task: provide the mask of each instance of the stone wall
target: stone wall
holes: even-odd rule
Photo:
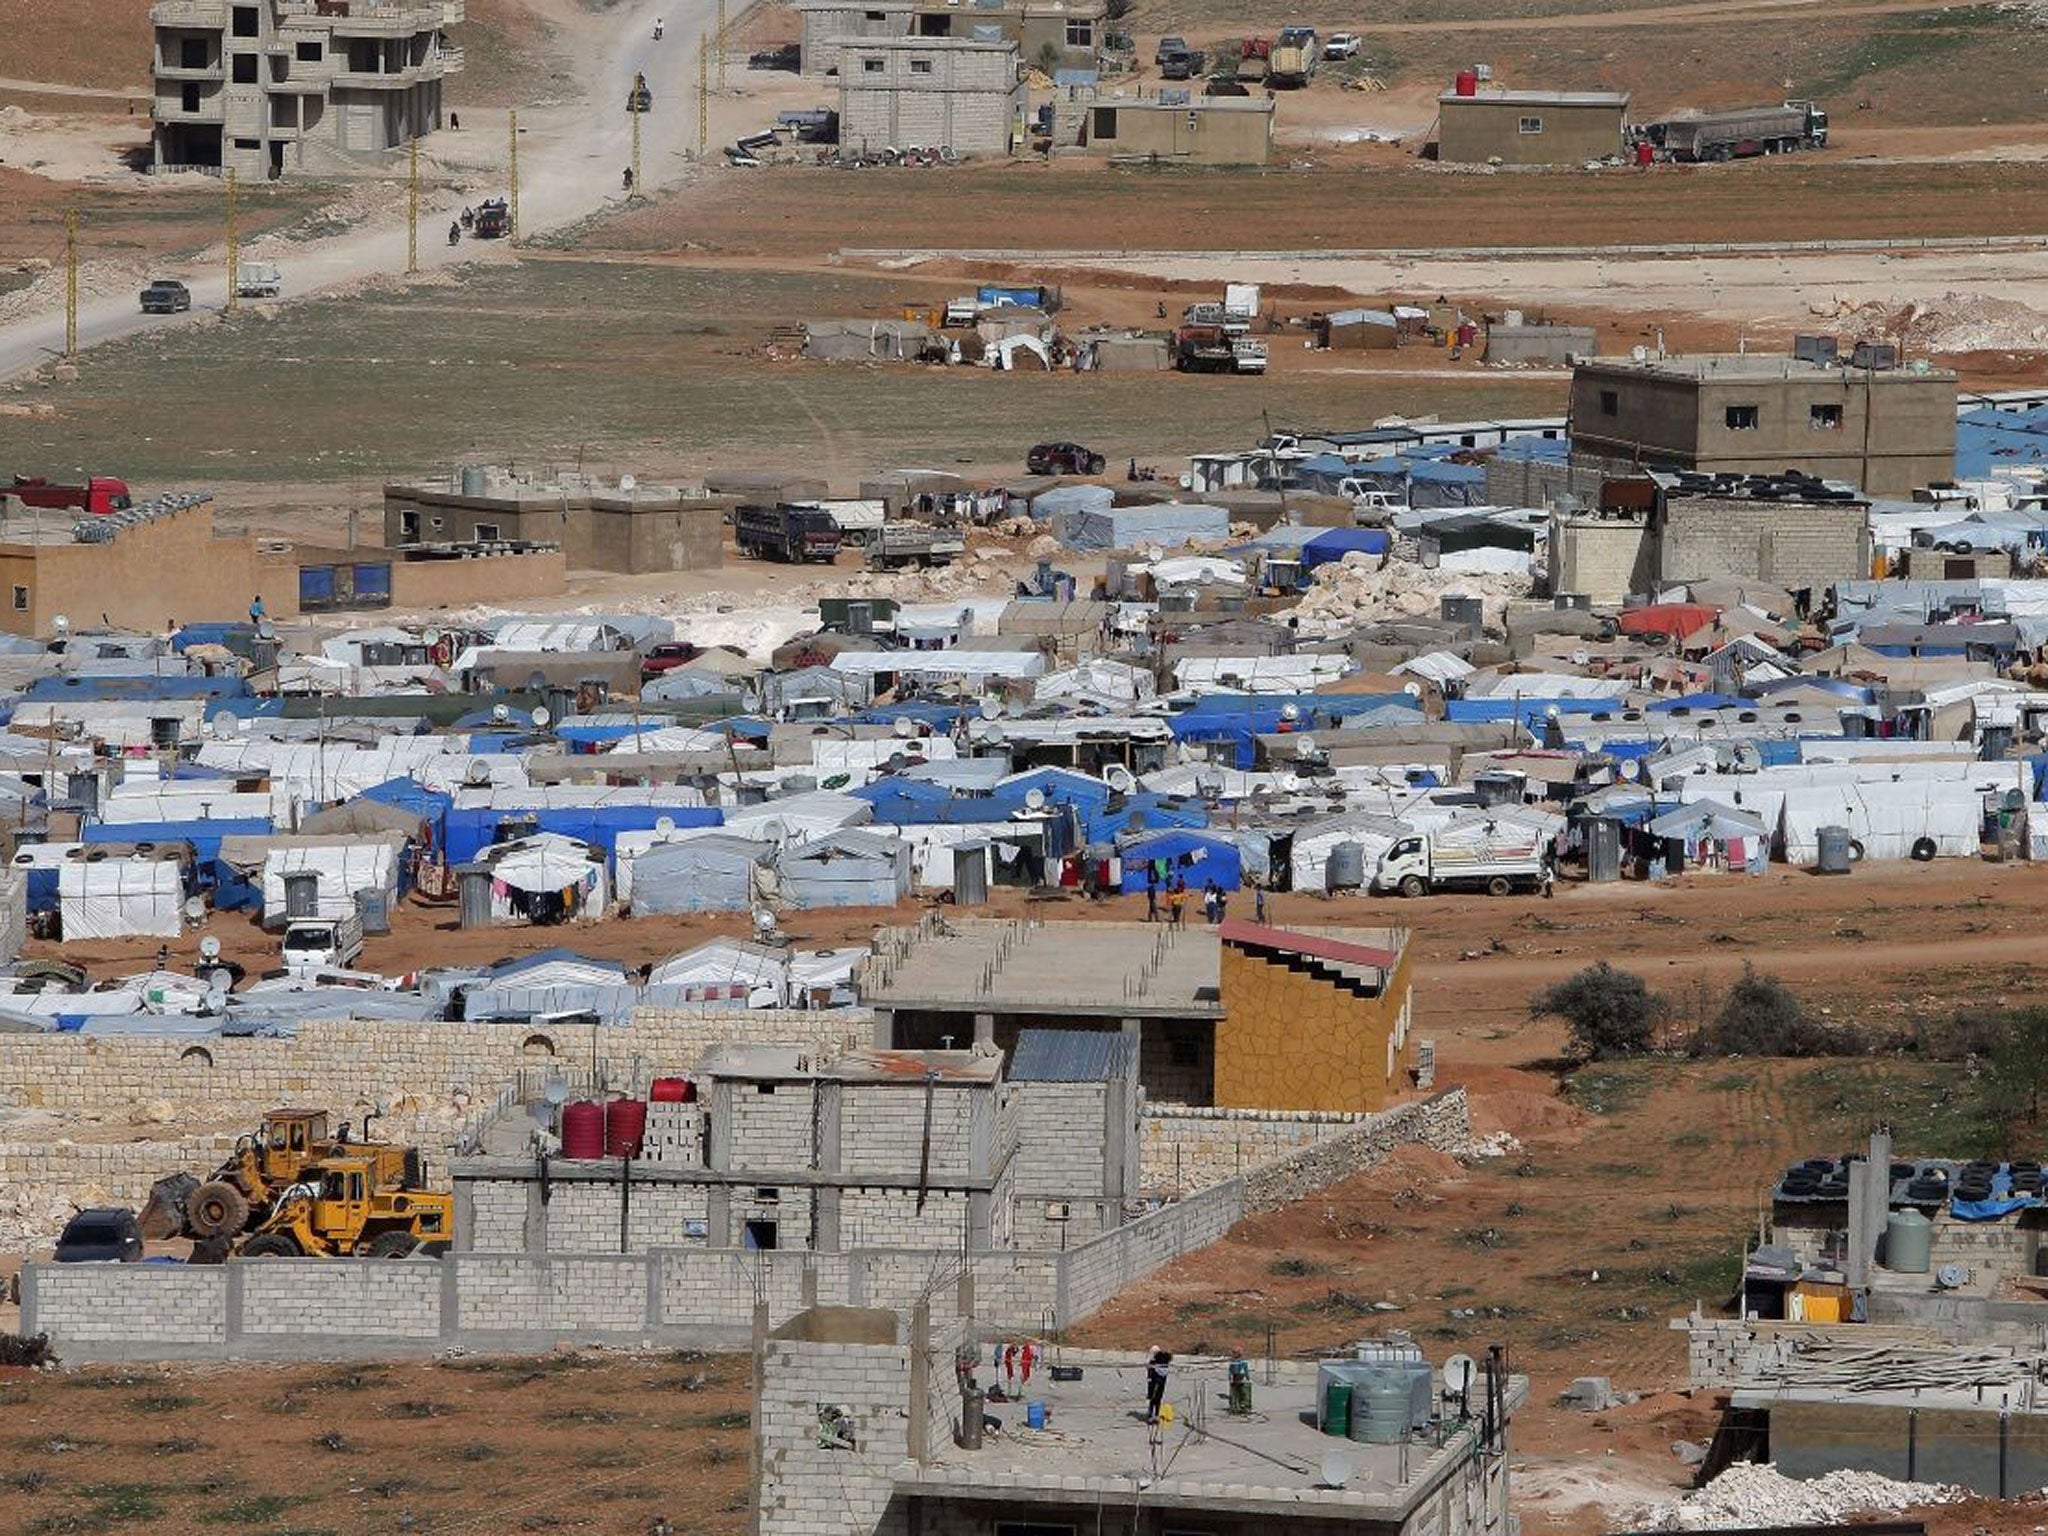
[[[1445,1151],[1457,1151],[1470,1143],[1471,1134],[1465,1090],[1452,1089],[1423,1102],[1407,1104],[1371,1119],[1349,1134],[1329,1140],[1286,1159],[1254,1170],[1243,1179],[1247,1213],[1275,1210],[1379,1164],[1396,1145],[1414,1143]]]
[[[1146,1194],[1173,1196],[1243,1175],[1250,1170],[1345,1135],[1375,1117],[1370,1114],[1310,1111],[1283,1112],[1176,1106],[1150,1106],[1140,1127],[1141,1164],[1139,1189]]]

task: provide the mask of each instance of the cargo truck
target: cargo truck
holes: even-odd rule
[[[741,553],[788,563],[831,563],[836,559],[842,539],[841,529],[832,514],[818,507],[783,504],[775,506],[741,506],[734,515],[735,542]]]
[[[870,538],[867,545],[867,562],[872,567],[884,569],[949,565],[965,553],[965,540],[959,532],[914,521],[885,523]]]
[[[1711,112],[1676,118],[1651,126],[1651,142],[1660,142],[1671,160],[1682,163],[1700,163],[1825,148],[1828,140],[1828,114],[1809,101],[1792,100],[1778,106]]]
[[[1369,888],[1377,894],[1396,892],[1407,898],[1443,891],[1482,890],[1495,896],[1540,889],[1548,875],[1549,860],[1542,835],[1530,828],[1500,826],[1476,840],[1445,843],[1427,835],[1408,836],[1394,843],[1381,857]]]
[[[90,476],[81,484],[56,484],[42,477],[27,477],[16,475],[5,491],[25,507],[77,511],[100,517],[127,510],[133,505],[129,485],[116,477]]]
[[[1320,59],[1319,41],[1314,29],[1306,27],[1287,27],[1279,33],[1271,50],[1266,84],[1273,88],[1304,88],[1313,77]]]

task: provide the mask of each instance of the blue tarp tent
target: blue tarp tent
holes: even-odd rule
[[[1146,863],[1164,861],[1168,876],[1178,875],[1193,892],[1213,882],[1227,890],[1240,888],[1242,876],[1241,853],[1233,837],[1227,833],[1170,828],[1136,834],[1119,840],[1118,849],[1122,859],[1122,892],[1141,893],[1147,888]]]
[[[245,699],[250,695],[246,682],[239,677],[177,676],[118,676],[80,677],[73,675],[49,675],[32,680],[23,697],[33,702],[185,700],[206,698]]]
[[[1198,799],[1182,796],[1164,796],[1147,792],[1128,796],[1113,809],[1106,805],[1088,815],[1084,823],[1086,844],[1113,843],[1119,838],[1132,835],[1134,817],[1142,831],[1176,828],[1199,828],[1209,825],[1208,808]]]
[[[537,831],[558,834],[603,848],[608,856],[615,852],[616,836],[623,831],[652,830],[665,818],[678,827],[721,826],[723,813],[716,807],[622,804],[616,805],[544,807],[495,806],[451,808],[447,813],[445,847],[450,864],[471,863],[481,850],[505,839],[499,835],[504,823],[515,823],[517,837]]]
[[[107,824],[95,821],[81,827],[80,840],[90,845],[183,843],[193,850],[195,878],[200,889],[210,889],[215,880],[221,840],[229,836],[272,836],[276,830],[270,820],[259,818],[237,818]]]
[[[1304,572],[1311,571],[1322,565],[1339,561],[1348,553],[1384,554],[1391,548],[1391,536],[1386,530],[1363,528],[1350,529],[1335,528],[1317,531],[1302,547],[1302,563]]]

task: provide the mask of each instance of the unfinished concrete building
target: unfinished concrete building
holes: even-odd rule
[[[449,42],[447,29],[464,21],[464,0],[162,0],[150,10],[154,29],[152,170],[232,169],[244,177],[276,177],[288,170],[332,170],[375,164],[411,140],[443,126],[443,81],[463,68],[463,51]]]
[[[1528,1396],[1528,1381],[1488,1361],[1459,1395],[1431,1385],[1434,1374],[1413,1346],[1391,1345],[1388,1361],[1260,1362],[1234,1395],[1226,1361],[1214,1356],[1175,1362],[1166,1389],[1176,1422],[1163,1434],[1144,1422],[1145,1358],[1136,1354],[1056,1350],[1016,1392],[1025,1400],[983,1403],[981,1393],[1004,1376],[990,1365],[989,1332],[926,1303],[905,1319],[879,1308],[815,1307],[795,1315],[760,1341],[752,1422],[761,1481],[757,1516],[762,1536],[925,1532],[956,1536],[1039,1536],[1101,1530],[1132,1536],[1198,1531],[1204,1536],[1262,1536],[1278,1527],[1307,1536],[1503,1536],[1514,1528],[1508,1507],[1508,1425]],[[1332,1422],[1324,1388],[1337,1379],[1348,1383],[1361,1420],[1368,1391],[1379,1387],[1379,1412],[1362,1423]],[[986,1411],[1013,1428],[984,1440],[978,1420]],[[1049,1433],[1024,1431],[1028,1404],[1034,1406]],[[1080,1366],[1055,1378],[1047,1364]]]
[[[959,919],[883,930],[858,983],[863,999],[875,1012],[876,1045],[928,1049],[947,1042],[1014,1051],[1023,1032],[1035,1029],[1116,1032],[1136,1043],[1139,1083],[1151,1101],[1198,1106],[1352,1112],[1380,1108],[1401,1086],[1411,992],[1404,929],[1322,929],[1296,933],[1233,920],[1214,928],[1183,929],[1139,923],[1040,924]]]
[[[724,520],[737,498],[689,494],[677,488],[639,485],[626,476],[615,486],[588,480],[539,479],[471,468],[445,480],[385,486],[384,542],[390,547],[549,542],[560,545],[568,568],[629,574],[716,569],[722,565]]]
[[[1847,482],[1874,496],[1901,497],[1955,473],[1957,375],[1953,371],[1921,367],[1876,369],[1826,364],[1784,356],[1711,354],[1636,358],[1593,358],[1576,365],[1571,392],[1570,429],[1575,453],[1626,465],[1710,472],[1777,473],[1790,469]]]
[[[799,0],[795,7],[802,24],[800,68],[804,74],[823,76],[842,69],[842,54],[852,45],[875,40],[952,38],[1015,43],[1024,62],[1038,68],[1050,62],[1054,71],[1094,72],[1108,24],[1105,0],[979,0],[968,6],[933,4],[926,0],[881,0],[880,4],[851,0]]]
[[[1008,154],[1020,124],[1025,99],[1017,43],[1004,39],[898,37],[860,40],[843,48],[840,70],[840,145],[848,151],[877,151],[890,147],[946,147],[961,155]]]

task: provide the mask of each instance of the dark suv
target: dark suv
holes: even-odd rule
[[[172,279],[158,279],[150,282],[140,293],[141,310],[145,313],[161,313],[166,314],[191,310],[190,290],[180,281]]]
[[[135,1213],[125,1208],[90,1208],[81,1211],[68,1222],[55,1245],[54,1258],[58,1263],[108,1262],[141,1262],[145,1250]]]
[[[1106,467],[1105,457],[1075,442],[1039,443],[1027,453],[1027,472],[1036,475],[1074,474],[1079,475],[1101,475]]]

